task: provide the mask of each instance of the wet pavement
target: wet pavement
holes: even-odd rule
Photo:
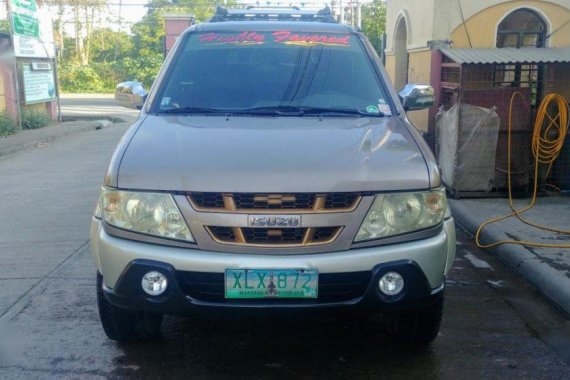
[[[164,322],[162,339],[155,343],[121,345],[107,339],[100,326],[96,308],[94,266],[91,262],[87,245],[89,218],[106,163],[125,125],[75,135],[47,146],[0,161],[0,258],[0,379],[25,378],[275,378],[297,377],[306,378],[492,378],[555,379],[570,378],[570,323],[566,316],[554,308],[533,288],[488,254],[474,247],[470,236],[460,230],[457,260],[447,282],[447,303],[440,335],[429,349],[416,351],[395,347],[385,338],[377,320],[330,316],[326,318],[215,319],[203,320],[167,317]]]

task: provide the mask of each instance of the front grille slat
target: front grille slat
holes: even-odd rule
[[[285,245],[288,246],[304,246],[322,244],[328,244],[334,241],[343,227],[317,227],[307,228],[251,228],[212,226],[205,227],[214,240],[223,244],[229,244],[273,246]],[[243,243],[239,241],[234,233],[235,229],[241,230],[245,240]],[[307,238],[308,232],[312,232],[312,236]]]
[[[317,213],[324,212],[348,212],[354,210],[360,201],[362,195],[359,193],[330,193],[326,194],[308,193],[275,194],[263,193],[226,193],[204,192],[193,192],[187,195],[193,207],[198,211],[223,212],[233,212],[237,213],[258,212],[286,213],[295,210],[295,212]],[[226,196],[226,202],[223,201]]]

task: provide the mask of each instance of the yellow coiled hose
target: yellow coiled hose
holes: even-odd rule
[[[511,137],[513,104],[518,95],[524,102],[524,96],[519,92],[515,92],[511,97],[509,110],[507,156],[508,164],[507,172],[508,178],[508,192],[509,204],[512,212],[506,215],[497,217],[484,222],[478,227],[475,238],[477,246],[481,248],[491,248],[503,244],[515,244],[534,247],[559,248],[570,248],[570,244],[548,244],[529,241],[505,240],[484,244],[480,242],[480,234],[485,227],[493,223],[515,216],[523,223],[541,229],[562,234],[570,234],[570,230],[562,230],[534,223],[523,218],[522,214],[535,206],[538,189],[539,165],[548,165],[545,179],[548,175],[555,160],[561,152],[568,129],[568,121],[569,109],[567,101],[559,94],[550,94],[545,97],[538,108],[532,136],[532,151],[534,158],[534,185],[531,203],[522,208],[516,209],[513,203],[511,179]],[[549,114],[548,110],[551,103],[556,103],[558,112],[554,117]]]

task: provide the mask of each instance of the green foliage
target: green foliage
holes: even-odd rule
[[[36,129],[41,128],[46,126],[50,123],[50,119],[45,113],[38,111],[31,110],[29,111],[24,111],[22,114],[22,128],[27,129]]]
[[[163,54],[150,51],[145,51],[137,58],[126,58],[123,63],[126,76],[120,81],[131,80],[141,82],[146,89],[148,90],[154,81],[163,62]]]
[[[0,112],[0,137],[4,137],[13,134],[17,132],[17,126],[15,122],[16,121],[14,121],[8,117],[6,113],[2,112],[1,114]]]
[[[190,13],[196,16],[197,21],[205,21],[212,16],[217,5],[233,6],[237,5],[237,0],[180,0],[175,4],[170,0],[151,0],[147,6],[148,10],[145,16],[131,27],[131,34],[115,31],[109,28],[100,28],[93,31],[90,38],[89,65],[82,65],[77,62],[75,48],[76,44],[74,38],[64,37],[64,49],[59,68],[59,78],[62,92],[113,92],[118,83],[129,80],[141,82],[148,90],[156,77],[164,59],[164,47],[165,31],[163,13]]]
[[[235,7],[238,4],[236,0],[193,0],[179,0],[178,4],[188,13],[194,14],[197,22],[204,22],[208,20],[212,17],[217,6],[220,5],[229,8]]]
[[[139,21],[131,27],[133,46],[133,52],[144,54],[148,52],[159,53],[164,53],[164,48],[163,43],[165,36],[164,19],[162,15],[162,11],[165,7],[172,6],[172,3],[168,0],[152,0],[148,5],[148,10],[146,15]]]
[[[8,19],[1,19],[0,22],[0,31],[2,32],[9,33],[10,31],[10,27]]]
[[[373,2],[362,6],[362,31],[368,38],[378,54],[383,50],[382,44],[382,35],[385,31],[386,13],[386,7],[381,0],[373,0]]]
[[[93,31],[91,39],[90,62],[115,62],[128,56],[132,53],[133,43],[130,37],[127,33],[114,31],[109,28],[102,28]]]
[[[91,66],[87,66],[72,62],[63,64],[59,68],[59,79],[62,92],[80,92],[95,93],[104,91],[104,84],[99,75]]]

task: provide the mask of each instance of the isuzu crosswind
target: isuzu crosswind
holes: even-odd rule
[[[406,112],[431,106],[435,100],[431,86],[407,85],[398,97],[393,89],[379,59],[368,40],[355,28],[335,23],[329,11],[257,9],[233,10],[219,9],[210,22],[192,26],[179,37],[148,95],[136,81],[119,84],[115,98],[123,105],[140,109],[140,116],[119,143],[107,171],[91,228],[91,252],[97,267],[97,295],[101,322],[108,337],[122,342],[158,337],[163,314],[189,316],[195,313],[231,312],[234,316],[249,312],[300,312],[350,310],[379,315],[389,337],[400,343],[427,344],[437,336],[442,315],[445,279],[455,256],[455,230],[436,162],[428,146],[406,117]]]

